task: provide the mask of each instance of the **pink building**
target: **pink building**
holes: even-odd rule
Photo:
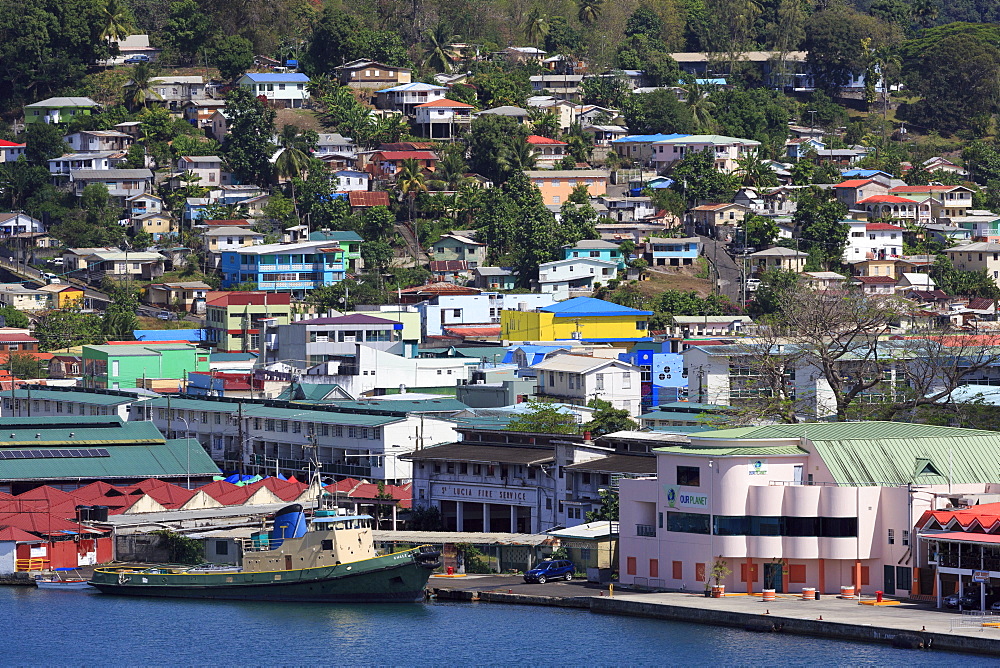
[[[819,423],[739,428],[692,434],[689,443],[657,448],[657,476],[620,481],[620,578],[623,583],[640,587],[701,589],[716,560],[723,559],[732,573],[722,580],[729,592],[759,592],[765,588],[796,593],[806,587],[815,587],[819,593],[838,594],[842,586],[859,586],[864,593],[931,593],[933,574],[921,574],[914,555],[920,552],[913,529],[923,512],[947,505],[946,494],[993,493],[1000,491],[1000,435],[994,432],[889,422]]]

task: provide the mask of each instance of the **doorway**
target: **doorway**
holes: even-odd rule
[[[776,593],[784,593],[783,584],[783,563],[764,563],[764,576],[765,588],[770,588],[774,589]],[[766,586],[770,583],[770,587]]]
[[[884,568],[884,576],[883,587],[885,595],[895,595],[895,577],[896,573],[895,566],[887,565]]]

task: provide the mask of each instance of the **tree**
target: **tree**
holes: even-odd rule
[[[527,170],[531,170],[535,168],[537,159],[537,154],[533,147],[525,141],[521,142],[511,141],[504,146],[498,158],[498,164],[503,174],[508,177],[513,173]]]
[[[309,154],[301,148],[302,144],[298,128],[294,125],[286,124],[283,128],[278,140],[278,144],[281,150],[274,162],[274,172],[278,179],[285,178],[289,180],[293,205],[295,205],[295,184],[309,169],[311,162]]]
[[[155,73],[150,63],[140,63],[132,67],[130,82],[126,85],[125,102],[133,110],[140,107],[146,108],[148,98],[162,99],[161,95],[157,92],[154,85],[155,79]]]
[[[37,320],[32,335],[39,340],[39,348],[44,351],[51,351],[74,346],[101,344],[106,340],[101,331],[101,315],[86,313],[73,309],[62,309],[48,312]]]
[[[709,94],[697,80],[692,78],[684,87],[686,104],[691,116],[693,131],[703,133],[710,132],[715,126],[715,121],[712,115],[716,107]]]
[[[847,207],[831,197],[831,192],[812,187],[808,192],[800,193],[796,211],[793,215],[793,222],[803,243],[803,249],[813,255],[827,268],[832,264],[841,262],[848,241],[849,227],[842,222],[847,215]]]
[[[4,318],[5,327],[20,328],[30,328],[30,323],[28,317],[22,312],[11,306],[0,307],[0,317]]]
[[[425,177],[417,160],[415,159],[407,159],[402,162],[400,170],[397,175],[396,186],[401,196],[407,200],[409,219],[412,224],[414,209],[414,203],[417,195],[428,190]]]
[[[224,80],[232,81],[253,67],[254,61],[253,43],[244,37],[236,35],[222,35],[213,40],[210,58],[213,65],[219,69],[220,74]]]
[[[530,433],[565,434],[576,434],[579,430],[575,415],[569,412],[564,412],[552,403],[544,401],[529,401],[528,410],[518,415],[507,424],[506,430]]]
[[[23,155],[17,161],[0,163],[0,201],[5,209],[17,211],[25,207],[28,201],[40,193],[44,193],[51,176],[46,167],[30,165]]]
[[[993,114],[997,109],[996,101],[1000,91],[1000,48],[972,35],[952,35],[942,39],[933,46],[908,62],[908,86],[923,97],[907,113],[911,120],[946,133],[951,133],[969,126],[969,120],[979,114]]]
[[[817,87],[827,91],[835,91],[850,81],[852,75],[865,72],[866,56],[862,49],[862,39],[872,38],[871,48],[878,48],[883,45],[897,43],[899,39],[898,27],[889,25],[872,16],[862,14],[845,4],[831,3],[824,9],[815,13],[811,18],[803,47],[808,53],[808,63],[813,72]]]
[[[228,168],[242,181],[262,185],[270,180],[272,169],[270,160],[276,146],[270,141],[274,131],[275,111],[242,87],[236,87],[227,94],[225,110],[228,118],[230,132],[225,143],[225,157]]]
[[[625,409],[615,409],[610,402],[595,397],[588,402],[588,406],[595,409],[590,421],[584,425],[584,430],[590,431],[593,437],[602,436],[613,432],[636,430],[639,424],[631,419],[629,411]]]
[[[591,26],[597,23],[603,11],[603,6],[604,0],[579,0],[578,5],[578,19],[585,25]]]
[[[174,50],[184,63],[194,62],[204,46],[206,46],[213,35],[214,29],[211,18],[203,12],[195,0],[179,0],[170,4],[170,14],[161,33],[165,48]]]
[[[772,269],[763,273],[760,278],[760,283],[754,294],[754,299],[749,303],[748,313],[754,318],[758,318],[779,312],[785,302],[785,295],[800,286],[801,276],[795,272],[778,269]]]
[[[624,74],[620,72],[613,72],[607,75],[586,78],[578,85],[585,104],[593,104],[608,108],[620,108],[627,97],[631,95],[631,88]]]
[[[529,43],[534,44],[540,44],[549,32],[549,17],[536,6],[529,14],[526,20],[524,28],[526,37]]]
[[[106,278],[102,285],[112,298],[104,314],[101,324],[101,331],[108,340],[134,340],[134,331],[138,328],[138,320],[136,316],[139,306],[139,295],[137,287],[129,281],[119,282],[112,279]]]
[[[392,30],[374,30],[363,25],[336,3],[330,3],[326,7],[312,34],[312,38],[303,60],[306,71],[309,75],[330,71],[347,62],[361,58],[366,58],[389,65],[398,66],[411,66],[406,48],[399,34]]]
[[[970,297],[983,297],[991,299],[1000,299],[1000,289],[990,275],[985,270],[974,272],[956,270],[947,254],[941,253],[936,256],[935,261],[931,269],[930,274],[938,287],[951,295]]]
[[[805,159],[800,159],[792,168],[791,172],[792,184],[798,186],[813,184],[813,179],[815,170],[815,166],[811,160]]]
[[[533,72],[524,67],[503,67],[495,66],[487,67],[480,67],[473,78],[473,82],[479,92],[479,103],[485,108],[507,105],[520,106],[525,107],[527,98],[533,94],[530,81],[530,77]]]
[[[683,193],[690,204],[701,201],[708,202],[731,202],[737,188],[737,181],[734,175],[722,173],[716,169],[714,152],[709,150],[689,152],[674,167],[671,175],[675,182],[671,187]]]
[[[606,521],[611,522],[615,522],[619,521],[619,496],[617,492],[607,489],[600,489],[599,494],[601,505],[596,511],[586,511],[585,518],[587,522]]]
[[[571,26],[563,16],[553,16],[549,23],[549,29],[544,40],[544,47],[546,51],[554,53],[579,53],[583,45],[582,35],[581,31]]]
[[[779,236],[780,230],[772,218],[758,215],[750,215],[745,217],[742,224],[745,240],[745,245],[757,249],[764,249],[770,247]]]
[[[773,187],[778,185],[778,181],[777,176],[772,168],[761,159],[757,153],[751,153],[746,156],[737,160],[738,170],[737,168],[736,173],[742,180],[743,185],[755,188],[768,187]]]
[[[436,72],[443,72],[447,73],[451,71],[451,51],[448,45],[455,37],[447,23],[440,21],[424,32],[424,40],[426,44],[425,56],[422,64]]]
[[[500,158],[512,143],[522,143],[526,145],[527,129],[513,118],[495,115],[485,115],[479,117],[472,122],[468,139],[469,165],[473,172],[480,174],[499,184],[503,182],[505,175]]]
[[[48,160],[61,156],[69,151],[69,146],[63,138],[63,131],[58,124],[34,123],[27,126],[23,140],[25,144],[25,157],[30,165],[48,167]]]
[[[100,4],[100,13],[103,26],[100,34],[101,38],[109,41],[122,40],[129,36],[134,28],[134,19],[126,3],[121,0],[103,0]]]

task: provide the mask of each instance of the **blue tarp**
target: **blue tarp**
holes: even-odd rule
[[[207,341],[207,331],[204,329],[177,329],[173,330],[134,330],[133,335],[137,341],[146,341],[150,342],[161,341],[187,341],[195,343]]]

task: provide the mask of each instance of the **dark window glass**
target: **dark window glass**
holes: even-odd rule
[[[858,528],[857,518],[821,518],[821,531],[820,535],[823,537],[856,537]]]
[[[785,536],[802,537],[818,536],[819,532],[820,518],[814,517],[785,517]]]
[[[710,530],[709,515],[705,514],[673,512],[667,513],[667,530],[674,532],[705,534],[709,534]]]
[[[700,486],[700,467],[681,466],[677,466],[677,485],[684,486]]]

